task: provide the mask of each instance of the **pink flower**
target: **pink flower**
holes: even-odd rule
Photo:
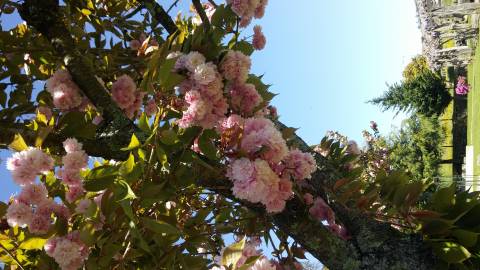
[[[241,27],[245,27],[249,25],[253,18],[253,17],[258,18],[262,18],[265,12],[265,8],[268,2],[267,0],[227,0],[227,4],[231,5],[232,10],[241,18],[240,25]]]
[[[184,61],[184,67],[189,71],[194,73],[196,68],[201,65],[204,64],[206,59],[205,58],[201,53],[194,51],[192,52],[191,52],[185,56],[186,58],[181,61]]]
[[[127,75],[122,75],[113,83],[112,88],[112,98],[117,104],[121,109],[126,109],[132,105],[135,101],[136,95],[135,96],[136,88],[135,83],[131,77]]]
[[[323,199],[319,197],[318,196],[315,200],[313,205],[309,210],[310,215],[320,221],[324,221],[326,220],[329,224],[333,224],[335,220],[335,216],[333,211]]]
[[[12,172],[12,177],[15,182],[21,186],[23,186],[34,182],[36,175],[53,169],[54,162],[52,158],[46,154],[42,150],[35,148],[30,148],[20,152],[15,153],[12,157],[7,160],[7,169]]]
[[[244,119],[240,116],[236,114],[232,114],[227,118],[222,119],[221,123],[219,128],[221,133],[233,128],[238,127],[238,128],[243,127],[244,123]]]
[[[103,117],[101,115],[97,115],[93,118],[92,122],[93,124],[98,126],[103,121]]]
[[[220,70],[224,77],[228,80],[234,81],[242,83],[246,81],[248,77],[250,70],[251,66],[251,62],[250,58],[239,51],[229,51],[226,55],[222,61],[220,65]]]
[[[193,72],[193,80],[197,83],[203,85],[207,85],[216,79],[217,75],[216,66],[210,62],[208,63],[201,64],[197,66],[196,66]]]
[[[72,185],[81,185],[82,181],[82,179],[79,171],[77,170],[69,170],[61,169],[60,171],[59,169],[57,176],[61,179],[64,184],[69,186]]]
[[[91,200],[87,199],[83,199],[79,201],[75,209],[75,212],[82,214],[85,214],[89,208],[92,204],[93,202]]]
[[[232,108],[238,112],[238,113],[247,115],[251,115],[258,106],[263,102],[263,98],[259,94],[255,88],[254,84],[235,84],[230,87],[230,91]]]
[[[85,191],[85,190],[82,186],[78,186],[77,185],[73,186],[69,186],[69,188],[66,194],[66,198],[69,203],[72,203],[84,195]]]
[[[253,203],[258,203],[260,202],[266,206],[268,212],[275,213],[280,212],[284,209],[286,200],[290,199],[292,195],[291,182],[287,180],[281,180],[277,174],[273,171],[265,160],[259,159],[252,161],[246,158],[243,158],[232,161],[230,164],[227,171],[227,177],[232,181],[234,185],[232,189],[233,193],[237,198],[249,201]]]
[[[35,214],[40,215],[48,216],[50,217],[54,212],[56,203],[50,198],[47,198],[42,201],[36,204]]]
[[[250,155],[255,156],[259,156],[268,161],[274,163],[278,163],[286,157],[288,153],[288,148],[285,141],[282,136],[282,134],[278,131],[273,123],[269,119],[263,118],[250,118],[245,121],[244,132],[241,144],[241,149],[245,151]]]
[[[312,194],[308,193],[305,193],[303,197],[306,205],[312,205],[314,203],[314,199]]]
[[[249,241],[247,241],[242,252],[242,256],[238,261],[236,267],[238,268],[244,265],[248,258],[255,256],[260,256],[261,254],[261,250],[257,250],[256,245],[253,243]]]
[[[32,184],[24,186],[22,190],[18,196],[18,200],[26,204],[39,204],[46,200],[48,195],[48,192],[46,188],[43,184]]]
[[[329,225],[329,229],[335,234],[341,238],[345,240],[347,240],[351,237],[348,236],[348,233],[345,227],[334,223]]]
[[[62,157],[62,162],[64,166],[65,167],[63,167],[65,171],[79,171],[84,168],[87,167],[88,163],[88,157],[84,151],[83,150],[81,151],[77,151],[69,153]]]
[[[468,94],[469,90],[469,86],[466,82],[466,77],[462,76],[459,76],[457,79],[457,83],[455,91],[456,91],[456,94],[460,95],[464,95]]]
[[[31,234],[46,234],[50,228],[52,224],[52,219],[50,216],[44,215],[35,214],[32,219],[28,225],[28,228]]]
[[[63,143],[64,148],[67,153],[72,153],[77,151],[81,151],[83,146],[82,144],[78,142],[75,138],[67,138]]]
[[[72,81],[72,78],[70,74],[67,70],[58,70],[47,80],[46,85],[46,87],[48,92],[53,93],[55,88],[61,84],[67,83]]]
[[[26,225],[30,223],[33,217],[33,212],[31,207],[17,200],[14,200],[11,205],[7,208],[6,214],[6,218],[8,223],[11,227],[19,226],[21,227]]]
[[[150,99],[145,107],[145,111],[146,115],[150,117],[156,114],[158,110],[158,108],[156,104],[154,99]]]
[[[61,83],[55,87],[51,93],[53,98],[53,105],[61,110],[70,110],[75,108],[81,105],[83,99],[80,94],[80,90],[77,85],[71,81],[69,82]]]
[[[250,269],[251,270],[276,270],[276,267],[265,257],[261,257],[263,258],[258,259],[255,263]]]
[[[78,232],[73,232],[64,237],[55,237],[48,240],[44,247],[46,253],[56,261],[59,265],[62,270],[74,270],[79,269],[87,258],[89,252],[88,248],[79,238]]]
[[[71,215],[70,211],[65,205],[61,204],[53,204],[53,211],[57,216],[66,220],[68,220],[69,219]]]
[[[266,38],[262,31],[262,27],[258,25],[256,25],[253,30],[254,30],[253,42],[252,43],[253,47],[257,50],[261,50],[265,48],[266,42]]]
[[[254,17],[258,19],[262,18],[264,16],[266,7],[268,3],[268,0],[259,0],[259,3],[256,8],[255,11]]]
[[[145,95],[145,92],[137,91],[135,94],[135,99],[133,103],[128,107],[124,109],[125,113],[128,118],[133,119],[137,117],[137,113],[138,113],[143,102],[143,99]]]
[[[317,168],[316,161],[310,153],[304,153],[296,149],[291,151],[285,159],[286,173],[290,174],[295,180],[310,179],[313,172],[315,172]]]

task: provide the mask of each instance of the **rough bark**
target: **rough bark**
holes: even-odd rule
[[[435,269],[435,258],[431,250],[422,240],[420,235],[411,235],[400,233],[388,225],[379,222],[357,211],[346,209],[340,205],[330,203],[340,222],[344,223],[350,234],[351,240],[342,240],[320,223],[310,219],[307,208],[300,198],[294,198],[287,203],[286,210],[272,217],[274,224],[293,238],[312,254],[332,270],[377,270],[426,270]],[[101,84],[96,80],[92,67],[88,65],[81,54],[75,50],[75,43],[58,14],[58,0],[25,0],[20,16],[40,33],[50,40],[57,54],[65,59],[65,64],[84,93],[103,113],[108,120],[103,126],[99,136],[93,140],[84,142],[84,147],[88,154],[101,157],[121,159],[120,148],[126,145],[134,131],[141,139],[143,135],[132,122],[125,118],[121,110],[112,103],[109,95]],[[219,170],[213,173],[198,169],[199,184],[224,196],[235,199],[228,188],[232,184],[225,179],[220,165]],[[317,155],[318,170],[312,178],[311,183],[316,187],[318,195],[328,201],[323,186],[336,180],[336,169],[327,166],[323,157]],[[32,139],[29,132],[22,130],[20,126],[11,126],[0,136],[0,140],[9,139],[17,132],[25,134],[28,140]],[[240,201],[243,205],[265,216],[263,207]],[[303,150],[311,150],[306,143],[298,137],[294,137],[294,143]],[[164,16],[161,22],[170,34],[175,32],[172,26],[173,21],[166,21]],[[53,145],[64,139],[52,134],[47,139],[47,145]],[[151,0],[155,12],[164,10]],[[282,124],[278,122],[279,128],[285,128]]]

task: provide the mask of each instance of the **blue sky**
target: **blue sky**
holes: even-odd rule
[[[298,134],[310,144],[318,143],[327,130],[337,130],[353,139],[361,141],[361,131],[368,127],[370,120],[377,121],[382,132],[391,131],[392,124],[398,126],[402,120],[402,116],[395,118],[392,112],[383,113],[376,107],[365,102],[379,95],[386,89],[386,82],[392,83],[401,79],[401,72],[412,56],[421,52],[420,34],[416,22],[414,0],[369,0],[365,1],[351,0],[300,0],[292,1],[277,0],[270,1],[265,18],[253,22],[262,25],[267,39],[267,47],[262,51],[253,54],[253,72],[257,74],[265,74],[264,81],[273,85],[271,90],[279,94],[272,103],[277,106],[282,121],[289,126],[300,128]],[[4,201],[17,190],[5,168],[5,158],[10,154],[1,150],[0,178],[3,182],[0,194],[0,200]],[[1,22],[5,30],[19,22],[10,19]],[[179,8],[183,8],[188,5],[188,1],[181,0]]]

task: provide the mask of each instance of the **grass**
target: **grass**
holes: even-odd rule
[[[474,59],[468,68],[468,81],[471,87],[470,91],[468,95],[468,111],[467,134],[467,145],[473,145],[474,149],[474,175],[480,175],[480,167],[477,163],[477,157],[480,153],[480,46],[477,46]]]

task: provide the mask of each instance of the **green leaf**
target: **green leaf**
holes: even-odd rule
[[[136,227],[135,223],[132,221],[130,221],[129,226],[131,229],[132,236],[138,240],[139,242],[138,244],[140,248],[149,253],[151,253],[151,250],[147,242],[145,241],[140,232]],[[126,202],[125,200],[124,202]],[[131,207],[130,208],[131,210]]]
[[[141,145],[138,139],[135,134],[132,134],[131,140],[129,144],[126,148],[122,148],[121,150],[126,151],[132,150],[137,148]]]
[[[165,222],[161,221],[154,220],[146,217],[142,217],[141,220],[144,226],[148,229],[163,236],[168,236],[166,235],[172,236],[179,237],[182,233],[174,226]]]
[[[119,204],[123,210],[125,214],[131,221],[132,222],[136,220],[135,214],[133,212],[132,207],[129,200],[123,200],[119,202]]]
[[[175,131],[168,129],[169,130],[164,130],[161,132],[160,141],[165,144],[167,145],[171,145],[176,144],[179,140],[177,135],[175,132]]]
[[[166,153],[163,149],[163,148],[158,145],[157,145],[155,149],[155,151],[157,159],[163,167],[167,167],[168,165],[168,158]]]
[[[27,239],[20,244],[19,249],[30,250],[41,250],[45,244],[47,240],[47,239],[35,237],[34,237]]]
[[[453,227],[452,222],[447,220],[441,219],[429,219],[422,224],[422,231],[426,234],[432,235],[433,234],[441,234],[445,233]]]
[[[452,232],[452,235],[457,239],[460,244],[466,247],[474,247],[477,242],[478,237],[478,233],[473,232],[465,230],[459,229],[457,229]]]
[[[134,155],[130,153],[129,157],[126,161],[122,162],[122,163],[119,170],[121,175],[124,176],[129,174],[133,171],[135,164],[135,160]]]
[[[443,242],[439,243],[433,243],[433,249],[439,258],[449,263],[460,263],[471,257],[471,255],[469,251],[464,247],[455,243],[449,242]]]
[[[245,246],[245,237],[240,241],[235,243],[225,248],[221,262],[222,262],[222,265],[227,266],[235,266],[242,256],[242,253]]]
[[[217,138],[218,137],[217,133],[213,130],[204,130],[202,134],[199,138],[198,141],[198,145],[201,151],[204,155],[210,159],[215,160],[217,160],[217,149],[214,143],[213,139]]]
[[[432,205],[434,209],[435,210],[439,212],[447,212],[454,204],[455,189],[455,185],[453,184],[449,187],[440,189],[435,193],[433,194],[432,199]]]
[[[25,150],[29,148],[28,147],[23,138],[20,134],[16,134],[14,137],[14,140],[10,143],[9,147],[14,150],[20,152]]]
[[[85,178],[84,186],[87,191],[97,192],[105,189],[115,182],[114,181],[118,175],[118,168],[113,166],[106,165],[104,166],[100,166],[93,169],[89,171]]]
[[[148,121],[148,117],[147,117],[146,113],[143,112],[140,117],[139,119],[138,126],[141,130],[146,132],[149,133],[151,132],[150,125]]]
[[[235,43],[231,49],[236,50],[234,51],[239,51],[248,56],[249,56],[254,52],[254,48],[253,48],[252,44],[246,41],[241,41],[236,43]]]
[[[127,182],[123,180],[117,180],[115,183],[115,188],[114,193],[116,201],[132,200],[137,198],[137,197]]]
[[[90,10],[86,9],[82,9],[81,12],[83,15],[88,16],[92,14],[92,12]]]

